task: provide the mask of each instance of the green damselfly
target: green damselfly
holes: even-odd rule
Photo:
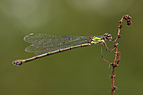
[[[34,53],[37,55],[30,58],[24,59],[19,59],[12,62],[13,64],[18,65],[22,65],[24,63],[34,60],[50,55],[58,53],[69,50],[76,48],[89,46],[94,45],[99,43],[102,44],[108,49],[108,48],[105,42],[107,39],[107,41],[111,41],[112,37],[111,34],[107,33],[106,33],[102,36],[94,36],[96,35],[90,36],[70,36],[56,35],[52,35],[36,33],[30,33],[30,34],[25,36],[24,39],[25,42],[31,43],[32,44],[25,49],[26,52]]]

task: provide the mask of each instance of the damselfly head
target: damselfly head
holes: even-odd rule
[[[108,41],[112,40],[112,35],[108,33],[105,33],[103,36],[104,41],[105,40],[109,40]]]
[[[23,61],[19,59],[20,60],[16,60],[12,62],[12,64],[16,65],[19,66],[17,65],[22,65],[23,63]]]

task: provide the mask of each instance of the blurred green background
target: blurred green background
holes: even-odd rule
[[[23,37],[31,32],[34,33],[63,34],[61,35],[81,35],[85,36],[92,35],[102,35],[107,32],[112,34],[115,38],[117,31],[118,22],[123,15],[128,14],[133,17],[133,24],[130,26],[124,26],[121,35],[120,43],[121,61],[119,68],[116,71],[116,86],[118,86],[118,90],[116,91],[115,95],[142,95],[143,82],[142,55],[143,49],[142,51],[143,41],[142,43],[143,27],[142,29],[143,13],[142,11],[143,7],[143,0],[76,0],[0,0],[0,64],[0,94],[3,95],[110,95],[111,87],[111,81],[110,77],[112,68],[108,68],[110,67],[100,58],[100,45],[77,49],[70,51],[54,55],[37,60],[21,66],[15,66],[11,64],[13,60],[27,58],[32,56],[35,54],[26,53],[24,50],[29,44],[23,41]],[[105,56],[113,62],[113,55],[108,53],[104,52]]]

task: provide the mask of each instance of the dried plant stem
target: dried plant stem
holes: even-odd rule
[[[126,20],[127,21],[127,25],[131,25],[132,21],[131,22],[131,17],[128,15],[124,15],[126,16],[123,16],[119,22],[118,30],[117,37],[115,44],[115,53],[114,62],[111,64],[113,68],[111,77],[112,81],[112,84],[111,95],[113,95],[115,90],[116,90],[117,87],[115,85],[115,69],[119,64],[120,61],[119,58],[118,43],[118,41],[120,37],[121,27],[122,29],[122,24],[123,20]]]

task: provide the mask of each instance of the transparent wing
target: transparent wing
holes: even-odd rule
[[[63,48],[72,46],[81,44],[89,42],[88,41],[89,37],[87,36],[70,36],[56,35],[40,34],[30,34],[26,36],[25,35],[24,39],[27,43],[28,42],[33,44],[29,46],[24,50],[27,52],[35,53],[36,55],[41,54],[52,51],[54,50]]]

